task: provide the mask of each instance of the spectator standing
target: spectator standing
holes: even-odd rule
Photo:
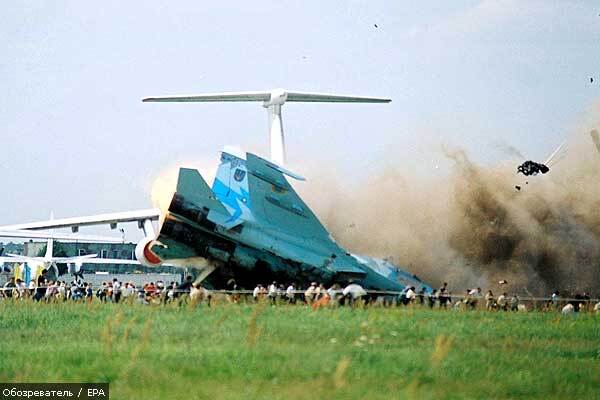
[[[328,289],[327,292],[332,302],[339,302],[340,295],[342,291],[340,286],[338,283],[334,283],[331,288]]]
[[[467,304],[471,309],[475,309],[477,306],[480,298],[482,297],[481,288],[478,287],[478,288],[470,290],[468,293],[468,299]]]
[[[274,304],[276,303],[277,293],[277,285],[276,281],[273,281],[272,284],[269,285],[268,290],[268,296],[272,304]]]
[[[428,296],[428,304],[430,308],[433,308],[437,299],[437,293],[438,293],[436,289],[434,289]]]
[[[419,291],[417,296],[418,300],[418,301],[421,306],[425,304],[424,303],[426,291],[425,287],[423,285]]]
[[[448,287],[448,283],[444,281],[443,286],[439,288],[438,292],[438,296],[440,307],[446,308],[448,303],[450,300],[449,292]]]
[[[188,275],[185,280],[185,281],[176,287],[174,297],[176,298],[180,297],[184,297],[190,293],[192,285],[192,276]]]
[[[551,301],[553,306],[555,310],[558,310],[559,307],[560,293],[558,290],[554,290],[551,296]]]
[[[507,311],[508,303],[507,295],[506,292],[503,292],[498,298],[496,302],[497,305],[499,309],[502,309],[503,311]]]
[[[305,300],[306,303],[311,304],[314,300],[315,298],[317,285],[316,282],[312,282],[308,289],[306,290],[304,294]]]
[[[120,283],[116,277],[115,279],[114,277],[112,287],[113,285],[113,301],[118,304],[120,300],[122,295],[121,283]]]
[[[492,290],[488,290],[487,294],[486,292],[485,298],[486,304],[485,304],[487,312],[488,311],[492,311],[495,307],[494,296]]]
[[[5,284],[3,287],[3,292],[2,290],[4,297],[8,298],[12,298],[14,288],[16,288],[15,278],[14,277],[10,277],[10,278]]]
[[[414,302],[417,296],[416,291],[415,293],[415,288],[416,287],[412,286],[406,291],[405,297],[404,304],[407,305]]]
[[[27,291],[27,287],[25,284],[25,282],[20,279],[16,279],[16,287],[14,291],[14,294],[16,298],[22,298],[26,296]]]
[[[286,297],[289,303],[291,304],[295,304],[296,302],[296,295],[295,291],[296,291],[295,287],[293,283],[292,283],[287,287],[286,292]]]
[[[35,300],[38,301],[45,297],[46,293],[47,275],[47,269],[42,269],[42,273],[38,276],[37,281],[37,286],[36,293],[34,297]]]
[[[255,302],[257,302],[259,301],[259,297],[261,293],[261,284],[257,284],[253,291],[253,298]]]

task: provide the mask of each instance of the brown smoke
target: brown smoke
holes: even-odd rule
[[[516,174],[517,162],[503,163],[495,167],[485,167],[472,162],[463,150],[443,148],[442,153],[453,162],[447,176],[434,178],[413,177],[406,172],[407,165],[390,167],[350,189],[334,176],[318,176],[309,180],[302,192],[304,197],[340,244],[354,252],[383,257],[391,257],[393,262],[406,268],[436,286],[446,280],[456,289],[476,286],[494,288],[499,279],[508,279],[512,290],[546,295],[550,289],[597,291],[600,280],[600,160],[588,132],[570,140],[568,157],[555,165],[548,174],[528,177]],[[514,185],[520,185],[523,190],[517,191]]]

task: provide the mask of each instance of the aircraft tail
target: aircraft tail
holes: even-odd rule
[[[54,240],[53,238],[49,238],[47,241],[46,251],[45,254],[44,258],[48,259],[48,260],[52,259],[53,255],[53,248]]]
[[[229,218],[229,214],[224,206],[217,198],[213,192],[197,170],[186,168],[180,168],[178,178],[176,191],[169,208],[169,212],[185,218],[195,223],[202,225],[213,223],[218,223]]]
[[[176,190],[160,228],[159,236],[151,244],[150,250],[158,257],[163,260],[174,259],[185,259],[199,256],[204,257],[208,256],[208,249],[215,247],[221,251],[225,249],[229,252],[233,251],[230,243],[206,232],[216,232],[219,226],[229,229],[227,222],[231,217],[225,206],[221,203],[197,170],[180,167]]]
[[[226,147],[221,154],[221,161],[214,180],[212,189],[214,193],[230,214],[230,217],[225,221],[225,225],[229,228],[238,225],[244,221],[253,220],[251,209],[251,200],[248,187],[248,171],[246,165],[245,154],[236,149]]]
[[[53,256],[53,251],[54,239],[50,236],[47,241],[47,245],[45,255],[46,260],[51,260]],[[50,213],[50,220],[54,220],[54,214],[52,210]],[[51,234],[55,231],[51,230],[50,232]]]

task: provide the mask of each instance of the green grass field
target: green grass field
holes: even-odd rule
[[[0,382],[110,382],[111,399],[238,399],[242,398],[299,399],[359,398],[372,399],[536,398],[581,399],[600,399],[600,317],[588,314],[566,317],[553,313],[495,313],[396,308],[349,309],[343,308],[313,310],[303,306],[277,306],[236,304],[191,307],[108,304],[42,304],[1,302],[0,307]]]

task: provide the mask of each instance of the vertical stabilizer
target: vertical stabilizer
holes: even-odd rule
[[[248,189],[248,172],[246,166],[246,160],[241,158],[241,154],[234,155],[226,148],[221,154],[221,161],[214,180],[212,190],[220,202],[224,205],[231,216],[227,222],[228,226],[234,225],[245,220],[252,220],[251,205],[251,201]]]
[[[47,241],[47,245],[46,252],[44,258],[48,260],[49,261],[52,259],[53,255],[53,246],[54,240],[51,236]],[[51,222],[54,218],[54,215],[52,211],[50,214],[50,218]],[[52,235],[54,229],[50,230],[50,235]]]

